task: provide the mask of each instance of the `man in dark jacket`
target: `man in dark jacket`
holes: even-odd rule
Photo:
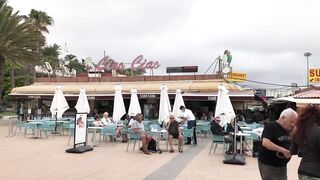
[[[215,117],[211,122],[211,129],[210,127],[212,134],[219,135],[225,136],[223,135],[227,134],[223,131],[223,127],[219,125],[220,121],[221,121],[219,116]]]

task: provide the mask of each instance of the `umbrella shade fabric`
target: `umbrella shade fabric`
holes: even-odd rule
[[[170,101],[168,95],[168,88],[164,85],[162,85],[161,88],[160,100],[159,111],[159,120],[158,120],[160,124],[163,122],[168,122],[169,113],[171,112],[171,108]]]
[[[55,92],[51,105],[50,109],[53,118],[56,114],[56,118],[58,119],[61,119],[64,112],[68,109],[69,109],[69,106],[66,100],[64,94],[63,96],[62,87],[60,86],[56,86]]]
[[[121,91],[122,89],[120,85],[116,85],[115,90],[114,100],[113,113],[113,120],[117,122],[118,122],[123,115],[125,115],[126,112],[124,103],[122,93]]]
[[[219,116],[221,120],[220,125],[223,126],[227,124],[228,123],[230,123],[231,119],[235,118],[235,113],[231,102],[228,93],[230,92],[222,85],[221,84],[218,88],[218,93],[217,102],[215,110],[215,117],[218,116]]]
[[[86,93],[85,89],[81,88],[80,91],[77,103],[75,107],[78,113],[90,113],[90,108]]]
[[[179,116],[184,115],[181,113],[183,113],[180,109],[179,110],[180,106],[185,106],[185,104],[181,93],[181,89],[177,89],[176,92],[176,93],[173,109],[173,113],[176,119],[178,119]]]
[[[141,109],[137,94],[137,90],[136,89],[132,89],[131,92],[131,96],[129,108],[128,113],[129,115],[133,114],[136,115],[137,113],[141,113]]]

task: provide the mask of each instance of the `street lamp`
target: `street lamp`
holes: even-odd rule
[[[309,52],[305,52],[307,53],[304,53],[304,55],[307,59],[307,87],[309,87],[309,56],[313,55]]]

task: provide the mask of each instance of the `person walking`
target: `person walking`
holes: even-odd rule
[[[194,115],[190,109],[186,109],[184,106],[180,106],[180,109],[183,113],[183,121],[187,121],[187,127],[188,129],[192,129],[193,126],[194,128],[193,134],[194,138],[193,138],[194,140],[194,145],[197,145],[196,128],[196,120]],[[190,145],[191,143],[191,139],[189,136],[187,139],[186,145]]]
[[[270,123],[266,124],[262,134],[262,147],[259,153],[258,160],[258,165],[260,173],[262,180],[287,180],[287,164],[291,158],[291,154],[289,150],[291,145],[291,139],[289,133],[293,130],[298,117],[296,112],[290,108],[283,110],[278,120]]]
[[[299,110],[299,116],[293,136],[294,143],[299,146],[299,149],[301,149],[302,155],[301,153],[302,158],[298,170],[298,175],[300,180],[313,180],[320,179],[320,107],[316,105],[308,105]]]

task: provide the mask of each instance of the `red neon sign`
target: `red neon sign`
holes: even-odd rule
[[[143,55],[138,55],[131,63],[131,68],[134,69],[156,69],[160,67],[160,63],[157,61],[149,61],[146,59],[144,59]],[[102,58],[97,65],[96,69],[99,70],[122,70],[126,67],[125,66],[123,62],[118,62],[112,59],[107,56],[107,57]]]

